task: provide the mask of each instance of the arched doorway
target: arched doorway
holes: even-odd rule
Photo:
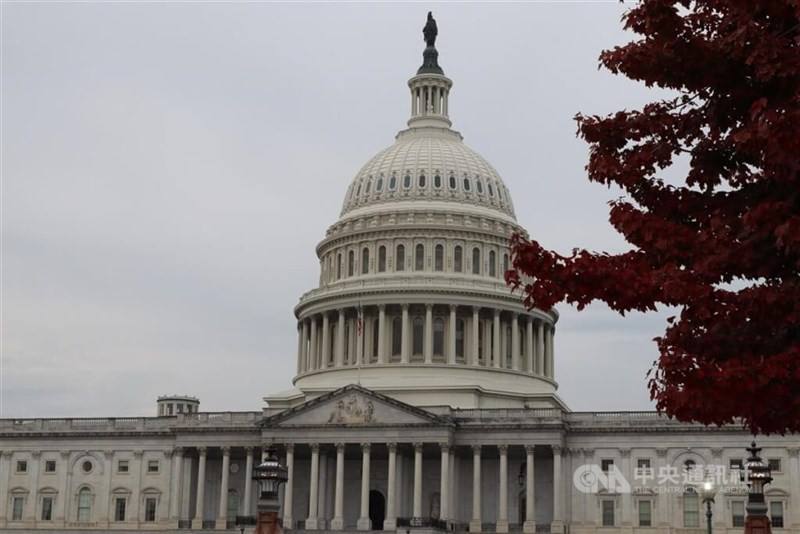
[[[385,498],[378,490],[371,490],[369,493],[369,517],[371,521],[371,526],[372,530],[382,530],[385,517]]]

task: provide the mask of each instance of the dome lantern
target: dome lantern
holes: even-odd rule
[[[448,101],[449,91],[452,86],[452,81],[444,75],[442,68],[438,65],[438,52],[435,47],[435,42],[438,31],[435,19],[429,11],[427,22],[423,30],[426,46],[423,55],[423,64],[418,70],[416,75],[409,80],[408,84],[411,91],[411,117],[408,122],[408,127],[430,127],[449,128],[452,124],[448,117]]]

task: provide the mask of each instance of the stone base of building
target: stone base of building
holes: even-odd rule
[[[339,531],[343,530],[344,526],[344,523],[343,518],[333,518],[330,523],[330,529],[332,530]]]
[[[500,520],[502,521],[497,521],[496,524],[495,532],[499,534],[505,534],[509,532],[509,522],[506,520]]]
[[[553,521],[551,524],[550,534],[564,534],[565,530],[563,521],[558,520],[560,521]]]
[[[306,519],[304,528],[306,529],[304,530],[319,530],[320,528],[320,523],[318,519],[316,518],[308,518],[310,519]]]
[[[372,529],[371,520],[369,517],[363,518],[363,517],[358,519],[357,524],[357,530],[362,531],[367,531]]]
[[[396,519],[385,519],[383,523],[383,530],[386,531],[395,531],[397,528],[397,523]]]
[[[523,524],[523,533],[528,534],[535,534],[536,530],[536,525],[535,521],[531,520],[526,520]]]
[[[480,533],[482,528],[482,522],[479,520],[472,520],[469,524],[469,532],[474,533]]]

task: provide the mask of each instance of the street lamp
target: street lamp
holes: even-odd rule
[[[750,454],[745,463],[745,472],[741,475],[743,480],[746,480],[749,487],[748,498],[746,509],[747,513],[745,524],[745,534],[757,532],[771,533],[770,523],[767,514],[767,507],[765,502],[764,487],[773,480],[769,465],[762,460],[759,454],[762,449],[753,441],[750,447],[746,449]]]
[[[712,534],[712,519],[713,515],[712,508],[716,493],[716,488],[711,480],[705,480],[701,493],[702,500],[706,507],[707,534]]]
[[[279,486],[288,480],[288,470],[279,461],[274,450],[271,446],[265,452],[264,458],[260,465],[254,468],[252,478],[256,482],[258,489],[258,514],[255,534],[274,534],[278,527],[278,519],[277,514],[279,509],[278,498]]]

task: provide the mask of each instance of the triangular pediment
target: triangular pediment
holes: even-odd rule
[[[277,427],[314,426],[393,426],[426,425],[439,426],[451,424],[448,420],[419,408],[407,404],[357,385],[349,385],[267,418],[263,421],[262,426]]]

